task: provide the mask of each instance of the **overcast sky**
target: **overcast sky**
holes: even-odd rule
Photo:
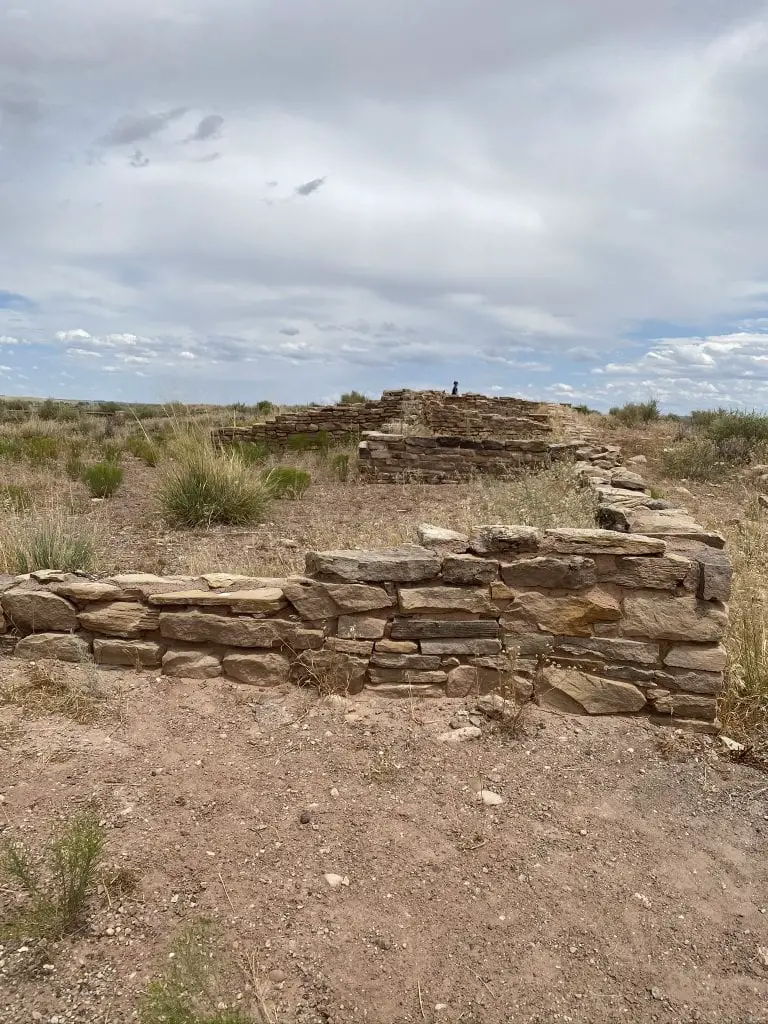
[[[600,407],[655,395],[671,410],[731,403],[768,407],[768,7],[757,0],[537,0],[0,0],[0,393],[165,401],[333,400],[342,390],[450,386],[581,402]]]

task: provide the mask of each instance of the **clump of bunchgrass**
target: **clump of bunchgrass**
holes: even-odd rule
[[[296,467],[277,466],[265,472],[263,476],[264,484],[272,495],[277,498],[297,499],[305,493],[311,484],[311,476],[309,472]]]
[[[24,844],[7,841],[2,845],[2,874],[17,891],[20,903],[19,909],[6,926],[9,933],[38,938],[60,938],[81,928],[86,923],[88,904],[95,888],[97,869],[103,853],[105,838],[104,828],[94,812],[86,811],[76,815],[64,824],[39,855],[33,855]]]
[[[111,461],[91,464],[84,469],[83,478],[91,495],[98,498],[107,498],[113,496],[122,483],[124,475],[123,468],[115,462]]]
[[[53,511],[31,519],[27,517],[9,517],[0,528],[0,566],[3,571],[15,574],[22,574],[44,569],[53,569],[71,572],[93,570],[97,557],[96,532],[85,522],[72,521],[62,514]]]

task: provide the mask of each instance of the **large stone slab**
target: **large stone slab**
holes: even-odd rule
[[[583,554],[649,555],[664,554],[666,546],[663,540],[646,536],[618,533],[613,531],[596,529],[559,528],[546,530],[542,547],[542,551],[560,554]]]
[[[487,584],[498,579],[499,571],[499,565],[498,561],[466,554],[449,554],[444,557],[442,567],[442,579],[444,583],[466,585],[478,585]]]
[[[420,525],[417,530],[418,541],[421,546],[432,549],[442,553],[452,552],[457,553],[465,553],[468,549],[469,539],[467,535],[460,532],[424,523]]]
[[[241,590],[232,592],[222,591],[206,591],[198,590],[176,591],[151,595],[148,599],[149,605],[158,607],[175,606],[228,607],[237,612],[266,614],[281,610],[287,605],[282,590],[278,588],[259,588],[250,590]]]
[[[127,596],[118,586],[105,580],[91,580],[73,577],[66,580],[49,584],[48,589],[55,594],[79,602],[95,602],[120,599]]]
[[[618,599],[611,594],[597,587],[585,592],[554,596],[533,591],[519,594],[514,606],[515,609],[521,609],[528,621],[536,623],[542,631],[555,634],[565,634],[573,636],[589,636],[592,631],[591,627],[594,623],[616,621],[621,618],[621,609]]]
[[[256,653],[230,652],[224,655],[222,663],[224,673],[235,680],[246,683],[263,686],[272,686],[281,684],[288,680],[290,665],[288,659],[277,653]]]
[[[5,591],[2,595],[2,610],[14,628],[23,633],[68,632],[77,628],[77,617],[75,608],[66,599],[46,590],[33,590],[23,585]]]
[[[93,642],[94,660],[99,665],[128,666],[137,669],[159,667],[162,659],[163,647],[155,641],[122,639],[123,638],[102,638],[96,637]]]
[[[722,639],[727,628],[728,620],[725,608],[714,602],[701,601],[692,595],[673,596],[660,592],[642,591],[636,594],[628,594],[624,601],[624,617],[621,623],[621,633],[626,636],[640,636],[654,639],[687,642],[716,642]]]
[[[727,661],[727,652],[722,644],[680,644],[670,648],[664,658],[664,665],[680,668],[709,672],[721,672],[725,669]]]
[[[659,713],[682,718],[700,719],[706,721],[713,721],[716,716],[716,699],[710,696],[696,695],[684,693],[672,693],[661,697],[654,701],[654,709]]]
[[[557,637],[554,642],[553,656],[558,657],[564,656],[574,658],[582,656],[586,659],[595,658],[612,662],[625,662],[643,665],[655,665],[660,656],[659,645],[621,638],[609,638],[591,637],[587,638],[567,637]]]
[[[137,602],[121,601],[94,605],[87,610],[80,613],[78,618],[82,627],[92,632],[128,638],[139,638],[143,633],[157,630],[160,612]]]
[[[721,534],[706,530],[689,515],[676,509],[660,510],[650,510],[639,509],[627,512],[627,521],[632,532],[643,533],[650,537],[697,541],[721,550],[725,545],[725,539]]]
[[[726,603],[730,600],[733,570],[731,560],[726,552],[700,543],[692,544],[688,543],[676,544],[676,547],[695,562],[699,572],[697,596],[703,600],[717,600]]]
[[[222,672],[221,659],[217,654],[203,650],[169,648],[162,656],[162,670],[165,676],[196,679],[214,678],[220,676]]]
[[[48,659],[53,659],[65,662],[78,663],[90,660],[90,652],[88,643],[82,637],[69,633],[65,634],[48,632],[32,634],[22,638],[17,642],[14,653],[17,657],[29,660]]]
[[[716,695],[723,689],[724,677],[722,672],[695,671],[678,669],[670,670],[672,683],[670,689],[697,694]],[[670,677],[670,673],[665,673],[665,683]]]
[[[386,683],[431,684],[444,684],[447,680],[447,672],[439,670],[391,669],[370,667],[368,671],[368,675],[371,685]]]
[[[365,551],[345,550],[318,552],[308,552],[306,556],[306,569],[309,574],[332,577],[353,582],[415,582],[436,577],[440,573],[441,557],[433,551],[417,545],[407,545],[397,548]]]
[[[438,640],[421,640],[421,652],[426,655],[460,656],[494,655],[502,650],[501,640],[497,639],[468,639],[453,638]]]
[[[613,583],[631,589],[644,589],[648,588],[674,590],[679,586],[685,586],[687,590],[696,591],[698,576],[695,564],[688,558],[677,554],[671,553],[661,557],[618,557],[615,571],[607,577]]]
[[[440,670],[441,656],[427,656],[423,654],[392,654],[384,652],[375,652],[370,659],[370,666],[375,668],[394,669],[435,670]]]
[[[119,587],[128,598],[147,598],[153,594],[191,589],[202,589],[202,580],[196,577],[170,576],[166,577],[147,573],[124,573],[110,577],[108,581]]]
[[[424,588],[399,588],[399,609],[406,613],[420,613],[463,612],[474,614],[497,614],[497,610],[491,601],[488,589],[461,587],[439,586]]]
[[[450,620],[398,619],[393,622],[390,637],[394,640],[410,640],[456,638],[497,638],[502,634],[499,625],[495,620]]]
[[[646,706],[646,696],[635,686],[630,683],[606,679],[575,670],[548,666],[542,673],[536,688],[537,697],[542,705],[573,713],[584,713],[592,715],[636,713]]]
[[[476,555],[515,554],[526,552],[532,552],[538,550],[541,534],[537,529],[525,526],[507,525],[481,525],[471,534],[469,542],[470,551]]]
[[[256,619],[245,616],[231,617],[200,609],[189,609],[184,611],[161,612],[159,623],[161,635],[170,639],[184,640],[190,642],[217,643],[227,646],[240,647],[267,648],[277,646],[282,642],[296,651],[323,646],[323,631],[305,629],[301,623],[277,619]]]
[[[583,556],[539,556],[528,559],[522,559],[501,565],[501,578],[509,588],[524,587],[560,589],[579,589],[594,585],[597,581],[597,572],[594,560]]]

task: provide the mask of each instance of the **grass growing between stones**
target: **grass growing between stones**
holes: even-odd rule
[[[88,904],[95,888],[96,872],[104,849],[104,829],[94,812],[86,811],[74,817],[51,839],[42,854],[35,856],[21,843],[5,842],[1,849],[0,869],[8,882],[16,891],[20,905],[5,924],[5,929],[13,936],[58,938],[77,930],[85,923]]]

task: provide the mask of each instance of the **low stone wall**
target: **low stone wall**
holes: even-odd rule
[[[618,464],[620,453],[615,446],[587,444],[579,440],[552,444],[540,439],[475,439],[470,437],[446,436],[427,437],[365,432],[358,448],[358,467],[362,478],[370,482],[385,483],[419,482],[440,483],[465,480],[477,476],[512,476],[565,459],[599,461],[610,467]]]
[[[125,574],[100,579],[45,570],[0,581],[4,626],[17,656],[29,659],[45,657],[163,670],[164,675],[197,678],[224,676],[242,683],[270,686],[289,681],[356,693],[366,687],[383,696],[462,697],[474,693],[498,692],[536,699],[540,704],[576,714],[649,713],[671,722],[713,723],[727,655],[721,643],[726,630],[731,567],[719,535],[702,530],[685,511],[651,498],[638,474],[616,465],[611,451],[575,465],[576,480],[597,490],[600,514],[613,529],[536,529],[524,526],[484,525],[465,535],[425,525],[419,531],[419,544],[396,549],[308,552],[305,575],[276,580],[215,573],[196,578]]]
[[[383,392],[381,399],[346,405],[312,407],[295,412],[280,414],[275,419],[245,427],[222,428],[214,432],[214,439],[225,442],[235,440],[285,444],[296,435],[326,434],[331,441],[338,442],[396,421],[423,425],[429,432],[459,434],[475,437],[542,437],[551,431],[547,407],[537,403],[502,396],[491,398],[481,395],[467,394],[454,397],[443,392],[427,391],[392,390]]]

